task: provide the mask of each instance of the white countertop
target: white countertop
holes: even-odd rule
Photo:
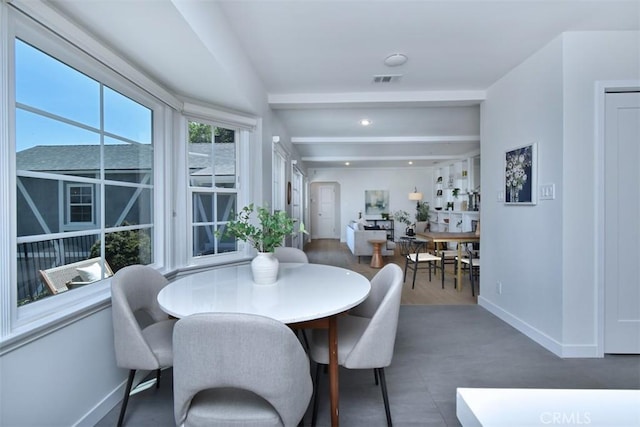
[[[370,281],[360,274],[343,268],[317,264],[280,263],[277,283],[270,285],[258,285],[253,283],[250,264],[218,268],[193,274],[177,279],[165,287],[158,295],[158,301],[162,309],[169,314],[179,318],[201,312],[231,312],[257,314],[269,317],[287,323],[294,323],[322,318],[348,310],[361,302],[368,296],[370,289]]]
[[[572,389],[513,389],[491,388],[457,388],[457,397],[456,414],[463,427],[481,426],[486,427],[526,427],[530,426],[581,425],[593,427],[640,427],[640,390]]]

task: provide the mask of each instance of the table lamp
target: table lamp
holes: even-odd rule
[[[409,194],[409,200],[416,201],[416,206],[418,210],[420,206],[420,201],[421,201],[423,197],[422,193],[418,192],[417,191],[417,187],[414,187],[414,192],[410,193]]]

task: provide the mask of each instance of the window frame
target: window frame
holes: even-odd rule
[[[64,193],[66,198],[64,202],[66,212],[63,223],[65,228],[81,229],[86,228],[94,228],[96,225],[96,212],[95,187],[91,184],[83,184],[75,182],[65,182],[64,185],[65,189]],[[91,217],[89,221],[72,221],[72,208],[78,206],[83,207],[90,206]],[[72,202],[72,196],[71,192],[73,188],[90,189],[90,197],[91,199],[89,203],[85,203],[81,202],[75,203]]]
[[[0,189],[0,198],[10,206],[16,207],[17,181],[15,127],[16,123],[15,72],[15,40],[18,38],[36,47],[45,53],[152,110],[153,182],[153,212],[151,221],[154,259],[152,266],[159,269],[166,268],[167,241],[166,200],[166,189],[171,177],[161,172],[168,167],[168,161],[165,155],[167,140],[166,136],[171,134],[172,117],[170,108],[156,97],[98,59],[99,53],[84,51],[60,35],[7,6],[1,3],[0,19],[2,23],[0,53],[3,65],[0,69],[3,95],[0,110],[0,123],[3,130],[0,136],[0,150],[8,154],[2,177],[4,183]],[[40,334],[64,325],[70,319],[100,310],[110,304],[110,279],[98,283],[23,306],[17,307],[17,215],[14,209],[4,213],[9,219],[0,240],[0,245],[4,248],[0,253],[0,258],[9,268],[0,275],[0,309],[1,313],[0,342],[5,346],[18,345],[33,334]],[[96,220],[96,205],[104,207],[104,186],[114,184],[102,178],[103,189],[97,193],[100,200],[96,200],[96,192],[94,187],[94,224]],[[111,230],[105,228],[104,215],[98,215],[100,224],[96,224],[102,234]],[[75,180],[73,176],[68,176],[70,182]]]
[[[218,194],[236,194],[236,202],[239,209],[246,204],[250,197],[243,183],[250,181],[251,177],[249,165],[250,159],[250,143],[254,130],[254,119],[241,116],[206,107],[192,105],[187,103],[179,124],[185,137],[180,138],[184,145],[181,151],[185,157],[180,163],[182,167],[179,173],[184,181],[182,188],[184,192],[184,209],[186,244],[181,250],[184,255],[184,268],[211,265],[218,265],[245,260],[250,254],[250,246],[241,241],[237,241],[237,251],[210,254],[197,256],[193,254],[194,234],[193,199],[195,193],[210,194],[213,198]],[[234,188],[191,186],[189,180],[188,148],[189,144],[188,125],[190,121],[206,124],[215,127],[221,127],[235,131],[235,163],[236,176]],[[214,179],[211,184],[216,184]],[[218,223],[217,218],[214,222]]]

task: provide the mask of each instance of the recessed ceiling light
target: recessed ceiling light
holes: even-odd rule
[[[384,63],[388,66],[393,67],[402,65],[407,62],[408,58],[406,55],[399,53],[395,53],[385,58]]]
[[[414,163],[412,161],[408,161],[408,164],[411,165]]]
[[[345,162],[345,165],[348,166],[350,165],[350,162]]]
[[[368,119],[361,119],[359,123],[363,126],[368,126],[372,124],[372,122]]]

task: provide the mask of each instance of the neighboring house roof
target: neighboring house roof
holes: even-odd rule
[[[16,153],[16,162],[18,170],[45,171],[76,171],[97,170],[100,145],[43,145],[33,147]],[[104,145],[105,165],[108,170],[131,170],[150,169],[152,164],[152,147],[148,145],[120,144],[118,145]],[[235,175],[235,143],[226,143],[215,145],[215,167],[217,175]],[[197,169],[210,167],[208,155],[211,151],[211,144],[198,143],[189,145],[189,164],[192,169]]]
[[[217,175],[235,175],[235,143],[220,143],[215,145],[215,167]],[[206,173],[204,169],[208,170],[209,175],[211,168],[208,155],[211,154],[211,143],[189,143],[189,167],[192,169],[203,169],[202,174]]]

